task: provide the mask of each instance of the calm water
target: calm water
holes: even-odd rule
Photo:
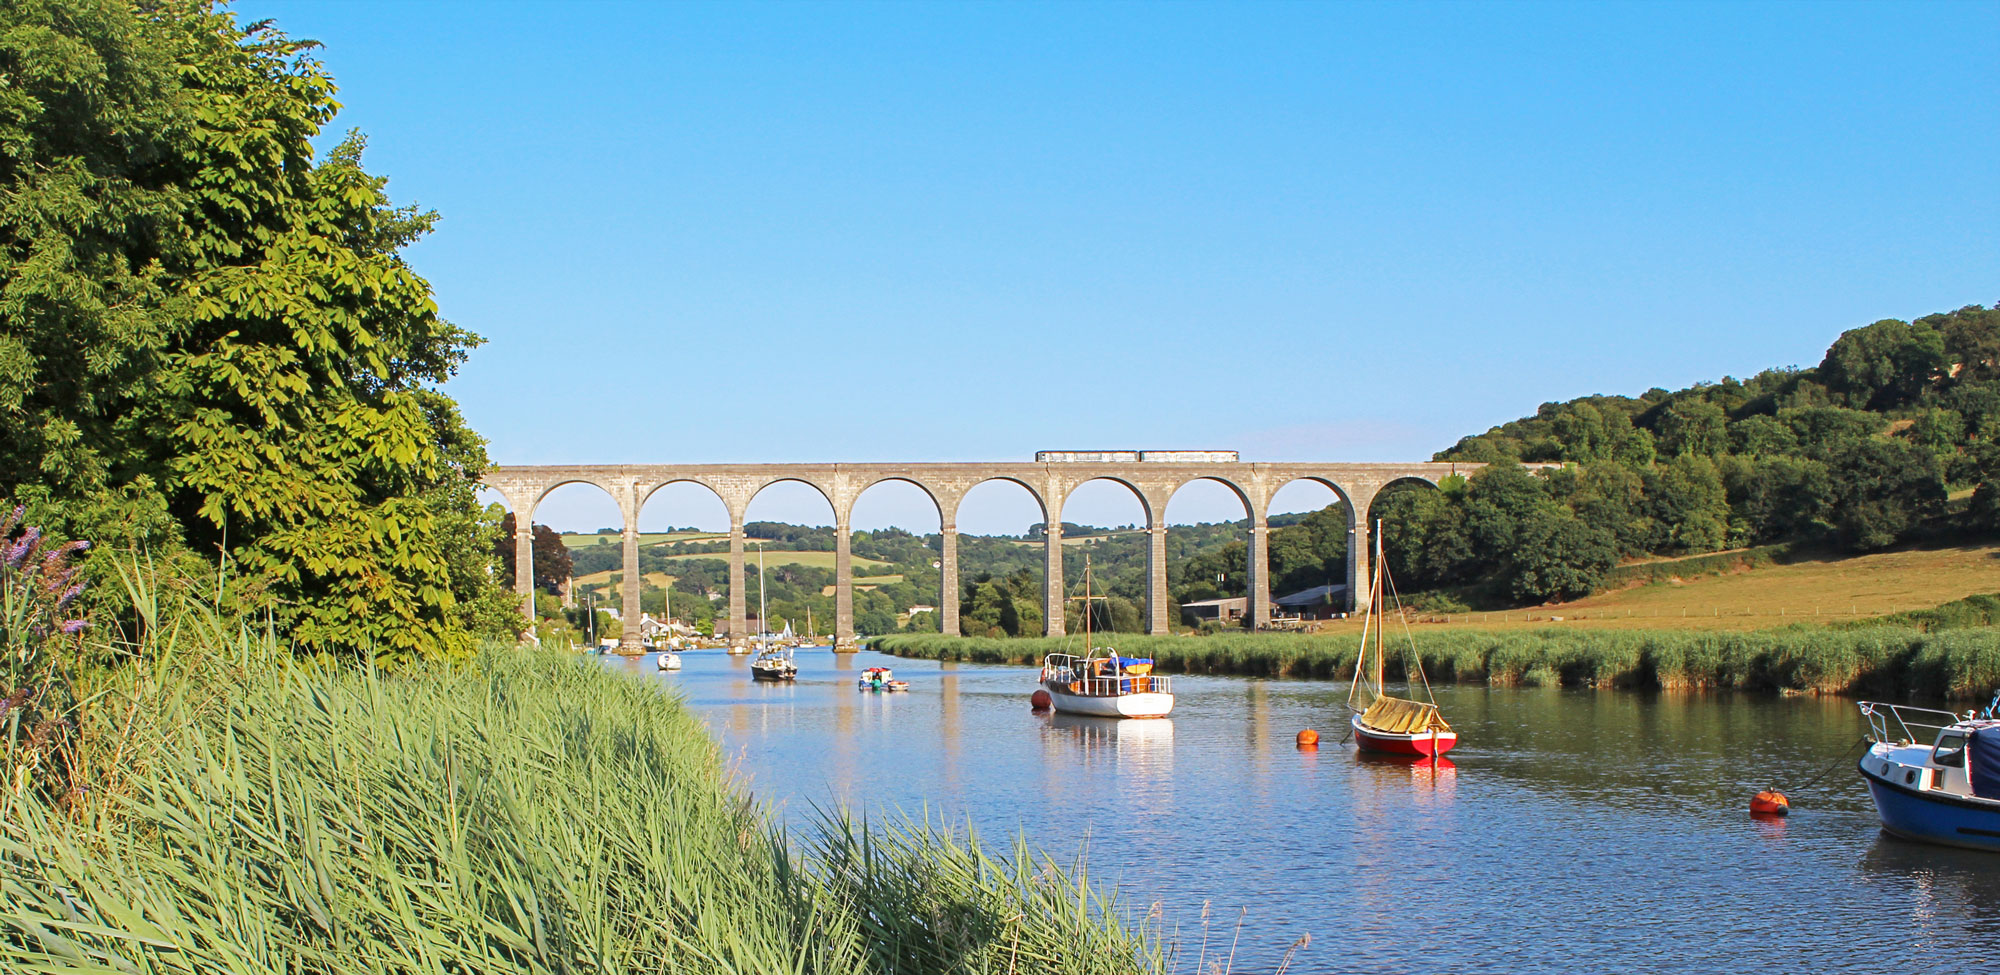
[[[1025,830],[1046,852],[1067,861],[1088,837],[1091,874],[1139,913],[1158,901],[1186,948],[1181,970],[1192,971],[1204,901],[1212,903],[1210,942],[1225,941],[1245,910],[1237,972],[1269,971],[1298,935],[1312,935],[1293,972],[1716,971],[1760,964],[1793,971],[1946,972],[1987,967],[2000,945],[2000,857],[1914,845],[1882,835],[1851,762],[1795,798],[1791,819],[1754,821],[1744,810],[1757,788],[1796,785],[1828,765],[1863,732],[1851,702],[1818,698],[1439,687],[1440,703],[1462,737],[1450,769],[1365,759],[1341,743],[1345,683],[1176,676],[1177,708],[1170,720],[1122,721],[1031,714],[1034,670],[803,651],[796,685],[752,683],[745,658],[708,651],[683,654],[684,670],[657,678],[678,688],[708,723],[750,788],[798,824],[836,801],[872,815],[929,810],[1002,842]],[[861,667],[887,665],[913,684],[908,694],[860,693],[853,684]],[[1308,726],[1327,736],[1317,752],[1300,752],[1292,738]],[[652,657],[606,664],[656,674]]]

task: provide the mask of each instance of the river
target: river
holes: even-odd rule
[[[1816,787],[1796,792],[1790,819],[1752,819],[1746,802],[1758,788],[1797,785],[1833,763],[1865,730],[1852,702],[1834,698],[1439,686],[1439,704],[1462,738],[1447,768],[1361,758],[1341,738],[1345,683],[1177,675],[1172,718],[1125,722],[1032,713],[1033,668],[928,662],[803,650],[795,685],[751,682],[746,659],[708,650],[684,654],[681,672],[657,673],[653,657],[605,660],[673,685],[719,737],[726,760],[756,795],[796,825],[812,822],[816,807],[842,803],[868,816],[924,815],[973,826],[996,845],[1025,830],[1034,844],[1065,863],[1085,847],[1093,881],[1115,887],[1124,909],[1141,916],[1158,903],[1166,931],[1182,944],[1177,971],[1193,972],[1205,931],[1210,961],[1236,938],[1234,972],[1269,972],[1303,934],[1292,972],[1720,971],[1759,967],[1818,972],[1952,972],[1989,966],[2000,941],[2000,856],[1930,847],[1883,836],[1849,756]],[[857,691],[860,669],[890,665],[912,690],[894,694]],[[1294,734],[1311,726],[1327,738],[1315,751],[1297,749]]]

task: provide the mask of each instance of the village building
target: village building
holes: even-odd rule
[[[1273,598],[1274,611],[1278,616],[1306,620],[1318,620],[1342,618],[1347,615],[1346,607],[1348,586],[1344,584],[1320,586]]]
[[[1248,597],[1232,597],[1188,602],[1180,604],[1183,614],[1199,622],[1214,621],[1225,623],[1239,621],[1248,611]]]

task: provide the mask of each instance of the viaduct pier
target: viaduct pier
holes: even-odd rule
[[[942,539],[939,611],[943,633],[959,631],[958,509],[968,491],[987,480],[1009,480],[1025,488],[1040,507],[1048,529],[1044,542],[1044,620],[1049,636],[1065,633],[1061,516],[1066,496],[1085,482],[1107,480],[1128,488],[1140,502],[1150,539],[1145,610],[1148,633],[1168,632],[1165,507],[1177,489],[1198,479],[1219,482],[1239,497],[1249,518],[1249,611],[1253,626],[1264,627],[1271,619],[1268,561],[1268,506],[1279,489],[1299,479],[1323,483],[1346,502],[1349,513],[1348,579],[1370,578],[1368,510],[1377,493],[1392,483],[1408,480],[1431,484],[1484,465],[1461,463],[1246,463],[1226,451],[1133,451],[1125,452],[1041,452],[1034,463],[668,464],[493,467],[482,476],[483,483],[503,496],[516,517],[516,567],[533,565],[532,525],[535,508],[555,488],[576,482],[598,486],[614,499],[623,515],[621,610],[627,621],[640,618],[639,512],[651,494],[672,483],[703,484],[723,501],[729,515],[730,638],[741,641],[747,628],[744,524],[749,503],[762,489],[780,481],[798,481],[815,488],[831,504],[835,520],[836,647],[854,646],[850,516],[857,497],[883,481],[904,481],[924,491],[938,508]],[[533,572],[516,571],[516,588],[533,618]],[[625,627],[622,649],[635,650],[640,639],[636,625]],[[1350,609],[1359,595],[1359,586],[1349,586]]]

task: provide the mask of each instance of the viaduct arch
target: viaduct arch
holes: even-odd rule
[[[1144,508],[1149,536],[1147,619],[1149,632],[1167,632],[1166,513],[1168,501],[1182,486],[1197,480],[1219,481],[1242,499],[1249,514],[1250,616],[1254,627],[1270,623],[1268,507],[1278,489],[1298,479],[1315,480],[1333,489],[1349,509],[1348,579],[1367,580],[1371,574],[1368,512],[1377,493],[1394,481],[1411,480],[1431,483],[1484,466],[1470,463],[1247,463],[1232,459],[1184,459],[1191,455],[1150,452],[1121,455],[1084,454],[1027,463],[716,464],[501,466],[486,471],[481,482],[501,494],[515,515],[516,566],[533,565],[532,525],[535,507],[556,486],[578,482],[596,485],[613,497],[623,515],[621,609],[627,621],[639,618],[638,519],[641,506],[657,490],[676,481],[702,484],[721,498],[729,513],[730,639],[746,639],[745,512],[758,491],[782,480],[800,481],[818,490],[833,506],[836,535],[836,646],[854,646],[850,520],[855,500],[869,487],[887,480],[907,481],[922,490],[938,505],[942,538],[940,624],[949,635],[960,629],[956,517],[967,492],[986,480],[1005,479],[1025,487],[1045,514],[1044,620],[1048,636],[1065,634],[1061,512],[1069,492],[1092,480],[1111,480],[1131,489]],[[533,573],[516,572],[516,588],[532,618]],[[625,628],[624,649],[636,649],[640,638],[637,627]],[[1350,608],[1358,604],[1363,583],[1349,586]]]

